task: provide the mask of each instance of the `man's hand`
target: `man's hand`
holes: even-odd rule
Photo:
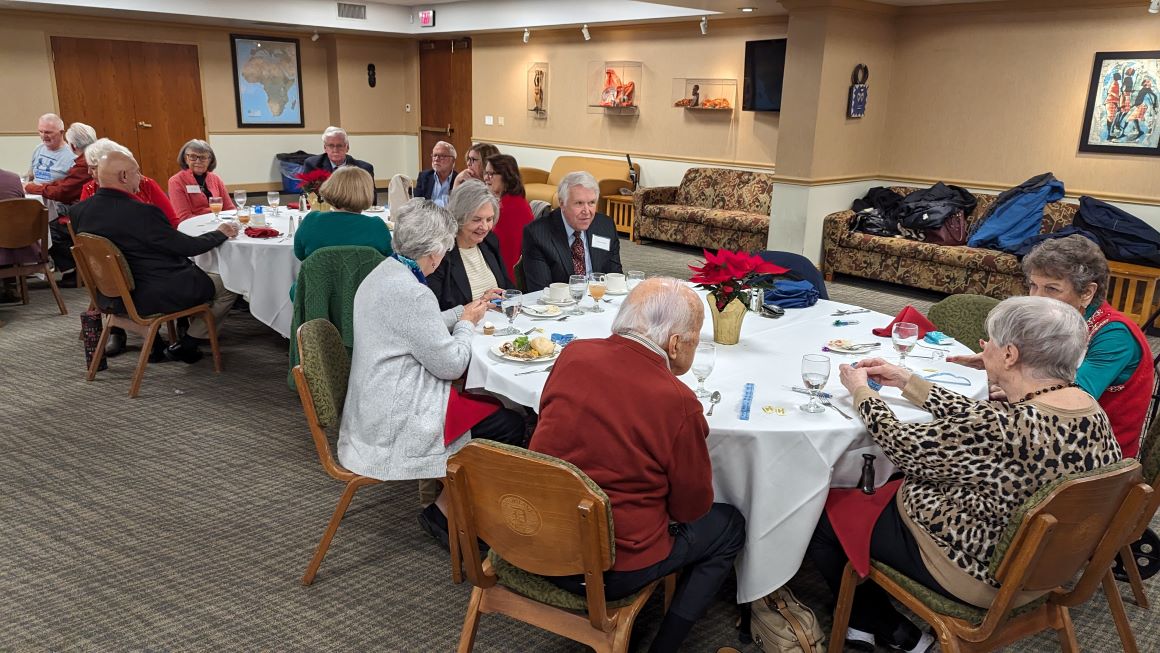
[[[42,194],[44,186],[33,182],[29,182],[24,185],[24,190],[26,194],[35,194],[33,195]]]
[[[218,226],[218,230],[225,234],[229,238],[234,238],[237,236],[239,229],[233,222],[224,222]]]

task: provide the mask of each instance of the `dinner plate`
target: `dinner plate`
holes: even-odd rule
[[[535,363],[546,362],[554,360],[558,357],[561,351],[561,347],[557,344],[554,353],[551,355],[528,359],[511,356],[502,352],[501,348],[504,343],[494,345],[490,349],[491,353],[502,359],[522,363]]]
[[[538,301],[542,304],[560,307],[564,307],[573,305],[577,303],[576,300],[570,299],[559,301],[547,299],[546,297],[541,297]]]
[[[527,305],[521,307],[522,312],[526,315],[537,318],[543,318],[556,317],[560,316],[563,312],[557,305]]]

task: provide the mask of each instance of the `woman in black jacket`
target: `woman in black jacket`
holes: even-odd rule
[[[455,246],[448,252],[440,266],[426,280],[438,300],[441,310],[453,309],[479,299],[487,301],[501,297],[504,288],[514,288],[500,253],[498,240],[492,231],[498,216],[498,200],[481,181],[469,180],[455,189],[447,207],[459,224]]]

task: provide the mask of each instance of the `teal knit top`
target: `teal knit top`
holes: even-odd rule
[[[300,260],[304,260],[317,249],[333,246],[367,246],[375,249],[385,256],[392,255],[391,234],[386,224],[381,218],[341,211],[320,212],[312,211],[303,218],[294,235],[294,254]]]

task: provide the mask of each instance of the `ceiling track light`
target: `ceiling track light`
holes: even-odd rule
[[[703,16],[700,21],[699,25],[701,34],[706,36],[708,33],[708,27],[709,25],[707,17]],[[1155,1],[1160,2],[1160,0]]]
[[[583,24],[581,31],[585,41],[589,41],[591,38],[588,26],[587,24]]]
[[[1149,13],[1156,14],[1160,14],[1160,0],[1152,0],[1148,9]]]
[[[522,40],[524,44],[528,44],[530,37],[530,33],[529,29],[525,28],[523,32]]]

